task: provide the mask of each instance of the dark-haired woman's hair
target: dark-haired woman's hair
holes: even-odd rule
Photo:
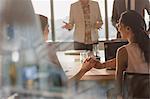
[[[126,12],[122,13],[121,18],[121,23],[122,23],[126,26],[127,26],[131,27],[132,31],[134,34],[134,42],[138,43],[138,44],[140,48],[144,53],[145,60],[149,65],[150,61],[149,57],[150,53],[150,49],[149,45],[150,47],[149,41],[149,37],[147,33],[146,32],[146,25],[144,20],[140,14],[134,11],[130,11],[132,10],[128,11],[124,11]]]

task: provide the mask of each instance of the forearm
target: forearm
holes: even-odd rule
[[[98,62],[95,67],[97,69],[101,69],[109,67],[111,68],[115,68],[116,66],[116,58],[109,60],[103,63]]]
[[[102,63],[98,62],[94,68],[98,69],[102,69],[105,68],[105,63]]]
[[[109,67],[111,68],[115,68],[116,66],[116,58],[113,58],[113,59],[106,61],[105,64],[106,68]]]
[[[80,80],[86,72],[86,71],[81,69],[81,70],[74,76],[69,80]]]

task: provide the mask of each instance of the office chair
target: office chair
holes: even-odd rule
[[[124,72],[123,88],[123,99],[150,99],[150,74],[148,74],[134,73]]]

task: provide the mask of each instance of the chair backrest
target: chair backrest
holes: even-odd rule
[[[150,74],[148,74],[134,73],[124,72],[123,88],[123,95],[124,99],[150,99]]]

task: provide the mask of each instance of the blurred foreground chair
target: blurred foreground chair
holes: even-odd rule
[[[123,87],[123,99],[150,99],[150,74],[148,74],[134,73],[124,72],[124,76]]]

